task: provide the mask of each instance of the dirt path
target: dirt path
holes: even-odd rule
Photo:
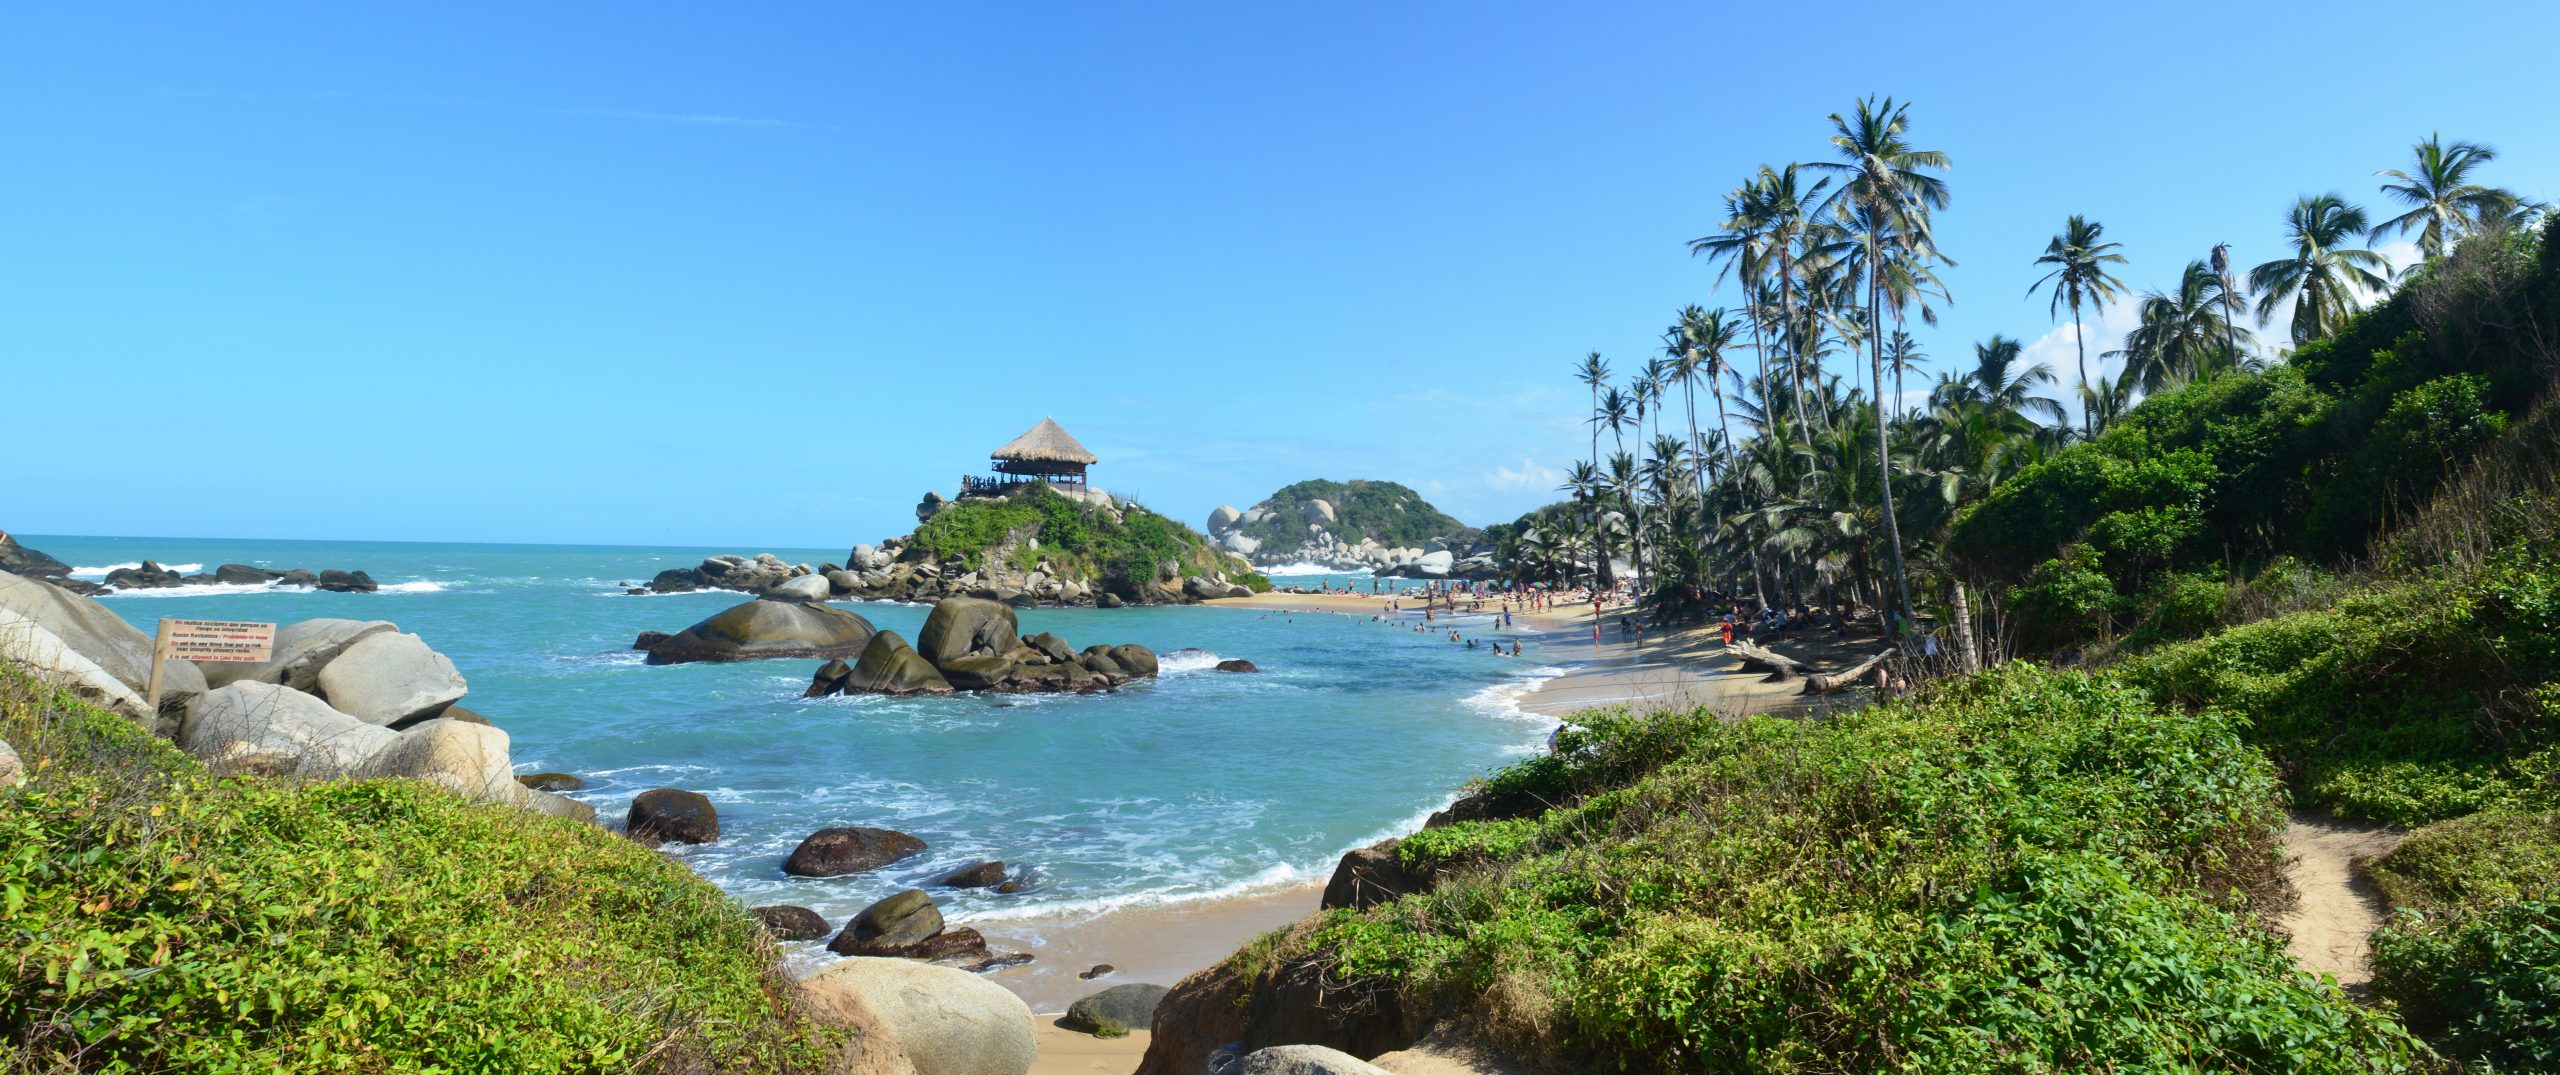
[[[2285,841],[2289,852],[2285,871],[2298,893],[2297,905],[2281,922],[2290,935],[2289,950],[2308,971],[2334,975],[2343,986],[2360,987],[2371,979],[2367,953],[2371,933],[2383,924],[2384,908],[2378,894],[2357,874],[2356,863],[2389,854],[2406,835],[2398,830],[2357,826],[2318,815],[2296,812],[2290,818]]]

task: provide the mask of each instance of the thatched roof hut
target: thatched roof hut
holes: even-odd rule
[[[1047,418],[992,453],[994,478],[963,477],[963,494],[1000,495],[1012,487],[1034,480],[1082,490],[1087,485],[1086,468],[1099,459],[1052,419]]]
[[[1098,462],[1098,457],[1094,455],[1052,419],[1044,417],[1041,422],[992,453],[993,461],[1001,462],[1090,465]]]

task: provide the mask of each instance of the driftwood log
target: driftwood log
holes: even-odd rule
[[[1800,661],[1769,650],[1745,640],[1737,639],[1729,648],[1745,670],[1767,673],[1763,682],[1787,682],[1810,675],[1813,668]]]
[[[1856,686],[1860,680],[1869,674],[1880,664],[1897,653],[1897,648],[1889,647],[1851,668],[1837,673],[1810,675],[1805,677],[1801,693],[1811,695],[1836,693]]]

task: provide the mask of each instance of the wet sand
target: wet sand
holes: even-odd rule
[[[1062,1013],[1074,1000],[1111,986],[1143,982],[1171,986],[1188,974],[1222,961],[1251,938],[1317,911],[1322,887],[1310,885],[1269,893],[1222,900],[1128,907],[1091,915],[969,922],[984,933],[993,949],[1031,953],[1037,957],[1033,963],[992,972],[988,978],[1021,996],[1036,1013]],[[1111,964],[1115,971],[1089,981],[1078,976],[1097,964]]]

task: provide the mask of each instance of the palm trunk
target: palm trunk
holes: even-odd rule
[[[2090,384],[2086,371],[2085,352],[2085,332],[2082,326],[2080,304],[2075,297],[2071,303],[2074,313],[2075,343],[2082,398],[2084,437],[2094,435],[2094,429],[2090,413],[2088,392]]]
[[[1907,621],[1910,613],[1911,600],[1901,538],[1891,490],[1892,473],[1888,430],[1879,407],[1876,421],[1879,453],[1879,488],[1884,524],[1888,539],[1901,613]],[[1870,323],[1876,322],[1880,315],[1880,282],[1870,277]],[[1880,336],[1870,332],[1872,365],[1877,377],[1881,381],[1882,360]]]

